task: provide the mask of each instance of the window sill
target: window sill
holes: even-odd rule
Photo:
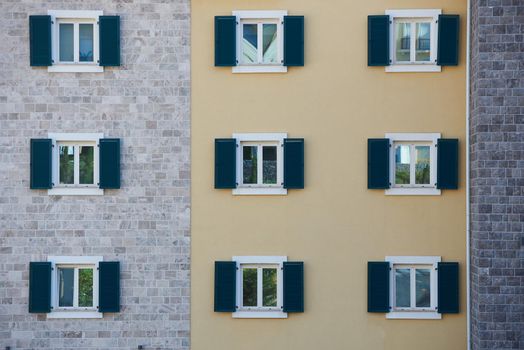
[[[232,194],[235,195],[287,195],[287,189],[283,188],[273,188],[253,187],[241,187],[232,190]]]
[[[412,188],[404,187],[406,188],[399,187],[395,188],[385,189],[385,195],[395,195],[416,196],[420,195],[423,196],[434,196],[441,195],[441,191],[440,189],[432,188]]]
[[[232,317],[235,318],[273,318],[277,319],[288,318],[288,314],[284,312],[280,311],[238,311],[232,313]]]
[[[58,187],[56,188],[48,189],[48,195],[59,195],[63,196],[74,195],[102,195],[104,194],[104,190],[99,188],[72,188],[74,187],[67,188],[63,187],[63,188]]]
[[[441,313],[435,312],[426,312],[406,311],[401,311],[397,312],[390,312],[386,314],[386,319],[441,319],[442,317]]]
[[[48,72],[60,72],[81,73],[98,73],[104,71],[104,67],[92,64],[56,64],[48,67]]]
[[[57,312],[52,312],[47,314],[47,319],[70,319],[91,318],[103,318],[103,314],[102,312],[92,311],[55,311]]]
[[[232,73],[286,73],[287,71],[287,66],[273,65],[275,66],[265,65],[238,65],[240,66],[236,66],[232,67]]]
[[[385,72],[441,72],[441,66],[434,64],[393,64],[395,65],[386,66],[385,68]]]

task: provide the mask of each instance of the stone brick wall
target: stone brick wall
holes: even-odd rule
[[[471,120],[470,124],[471,160],[471,260],[472,346],[473,350],[488,349],[524,349],[524,78],[524,2],[520,0],[472,0]]]
[[[190,12],[189,0],[124,0],[1,0],[0,8],[0,348],[23,349],[136,349],[139,344],[148,349],[189,349],[189,340],[190,166],[189,162],[190,44],[189,28]],[[28,314],[28,265],[30,261],[45,261],[48,255],[102,255],[105,260],[120,260],[122,273],[122,311],[117,314],[105,314],[103,319],[46,320],[46,315]],[[122,138],[122,189],[106,191],[104,196],[48,196],[46,191],[29,189],[29,138],[47,137],[47,132],[103,132],[105,137]],[[106,68],[105,73],[48,73],[46,68],[29,67],[28,15],[46,14],[48,10],[103,10],[106,15],[121,15],[122,67]]]

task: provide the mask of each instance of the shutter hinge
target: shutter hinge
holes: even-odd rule
[[[98,61],[97,59],[97,63],[100,63],[99,59]]]
[[[97,309],[99,309],[99,306],[96,306]]]
[[[54,24],[54,21],[51,21],[51,24]]]
[[[234,60],[236,61],[236,65],[237,64],[240,62],[238,60]]]
[[[284,62],[284,60],[281,60],[282,65]]]
[[[56,184],[52,183],[50,184],[53,186]]]
[[[97,185],[99,186],[100,184],[98,181]]]
[[[97,267],[97,270],[99,270],[99,267]]]
[[[51,59],[51,63],[54,63],[56,61],[52,60]]]
[[[394,22],[390,20],[389,23],[392,24]]]
[[[237,309],[239,309],[239,307],[237,306],[234,307]]]
[[[98,26],[100,22],[99,21],[95,22],[97,23]]]
[[[240,22],[236,21],[236,25],[239,25],[239,23]]]

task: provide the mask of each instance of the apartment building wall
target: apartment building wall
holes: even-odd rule
[[[189,53],[190,8],[188,0],[164,1],[137,0],[123,1],[98,0],[64,1],[17,0],[0,2],[0,177],[0,347],[15,349],[136,349],[138,345],[159,349],[189,349],[190,199],[189,134],[190,68]],[[29,314],[28,307],[29,261],[44,261],[50,256],[103,256],[104,260],[121,262],[121,308],[119,313],[105,313],[103,319],[47,319],[46,314]],[[29,63],[29,15],[46,15],[48,10],[103,10],[104,15],[120,15],[121,67],[105,67],[104,73],[49,73],[46,67],[31,67]],[[30,138],[47,138],[48,133],[104,133],[104,137],[121,138],[121,189],[108,190],[101,196],[49,196],[46,190],[30,190]]]
[[[288,0],[251,1],[231,0],[194,0],[192,4],[192,281],[192,346],[194,350],[219,349],[404,349],[464,349],[466,345],[465,128],[465,102],[466,1],[436,0],[421,2],[411,0],[383,1],[310,1]],[[384,314],[367,313],[367,261],[384,260],[386,255],[441,256],[444,261],[457,261],[460,265],[460,314],[444,315],[441,320],[387,320]],[[386,73],[383,67],[367,67],[367,15],[383,14],[386,9],[409,9],[423,7],[460,15],[460,64],[455,67],[444,67],[440,73]],[[441,132],[443,137],[459,138],[459,190],[444,190],[440,196],[386,196],[383,190],[367,190],[367,138],[382,138],[386,132]],[[233,319],[231,313],[213,313],[214,262],[227,260],[240,255],[283,255],[292,260],[305,261],[305,313],[289,314],[288,319]],[[289,137],[305,137],[305,190],[291,190],[285,196],[233,196],[231,190],[213,189],[215,138],[230,138],[234,132],[287,132]],[[214,67],[214,16],[230,15],[233,10],[287,10],[289,15],[305,15],[305,67],[289,67],[287,74],[233,74],[230,67]]]

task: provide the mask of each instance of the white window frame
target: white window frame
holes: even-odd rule
[[[386,133],[385,138],[389,139],[390,145],[390,167],[389,165],[391,187],[385,190],[385,195],[441,195],[441,190],[436,188],[437,176],[437,143],[442,134],[439,133]],[[411,143],[426,143],[430,145],[430,184],[426,185],[395,185],[395,143]],[[415,160],[412,156],[411,160]]]
[[[284,37],[283,21],[288,12],[284,10],[280,10],[276,11],[233,11],[232,15],[236,17],[236,49],[237,65],[232,67],[232,73],[283,73],[287,72],[287,66],[283,66],[284,52]],[[273,23],[277,24],[278,49],[277,64],[266,64],[262,63],[250,64],[243,64],[241,60],[242,53],[243,23]],[[261,42],[262,38],[259,33],[257,37],[259,43],[258,47],[261,47]]]
[[[283,307],[283,263],[287,261],[287,256],[233,256],[232,261],[236,262],[237,271],[236,286],[236,305],[238,306],[237,311],[232,313],[232,318],[287,318],[288,314],[282,311]],[[242,266],[254,266],[261,267],[264,265],[273,266],[277,266],[277,306],[269,308],[267,307],[243,307],[242,302],[243,292],[242,287]],[[262,281],[259,277],[258,281],[259,289]],[[261,295],[257,294],[260,299]]]
[[[438,293],[438,263],[442,261],[440,256],[386,256],[385,261],[389,262],[390,266],[390,295],[391,311],[386,314],[386,319],[441,319],[442,315],[437,311]],[[431,290],[430,301],[430,308],[396,308],[395,305],[396,288],[395,283],[395,270],[397,267],[402,268],[430,268],[430,286]],[[411,287],[411,299],[415,298],[414,291],[414,282],[413,277],[410,279]]]
[[[438,45],[438,16],[442,13],[441,9],[412,9],[408,10],[386,10],[384,14],[389,15],[390,25],[390,52],[391,64],[385,67],[385,72],[441,72],[441,66],[436,64]],[[431,23],[430,36],[430,60],[427,62],[402,62],[396,63],[396,33],[395,26],[397,21],[412,23],[411,34],[411,43],[410,47],[412,57],[415,49],[414,43],[417,38],[412,34],[416,31],[414,23],[423,21]]]
[[[231,191],[233,195],[286,195],[288,190],[283,187],[283,168],[284,164],[283,153],[283,147],[284,139],[287,138],[287,133],[235,133],[231,136],[236,140],[237,146],[236,161],[237,167],[236,171],[237,187]],[[272,185],[268,184],[243,184],[243,154],[242,145],[277,145],[277,184]],[[262,167],[258,167],[259,173],[257,177],[260,181],[262,174]],[[261,147],[259,147],[259,161],[262,162],[262,158],[260,157]]]
[[[104,67],[99,65],[99,16],[103,16],[103,11],[88,11],[58,10],[48,10],[48,15],[51,16],[52,26],[52,58],[53,64],[48,67],[48,72],[104,72]],[[74,62],[60,62],[59,57],[59,23],[70,23],[74,24]],[[80,62],[78,56],[79,43],[78,32],[78,25],[84,23],[93,24],[93,62]]]
[[[103,318],[103,312],[98,312],[99,300],[98,290],[99,278],[99,263],[103,261],[103,256],[49,256],[47,261],[52,263],[51,284],[51,312],[46,314],[48,319],[93,318]],[[58,307],[58,279],[59,281],[58,270],[58,266],[63,266],[79,268],[86,267],[93,268],[93,307]],[[75,284],[75,299],[77,298],[76,283]],[[75,279],[77,274],[75,270]]]
[[[52,141],[52,178],[53,188],[48,189],[48,195],[104,195],[104,190],[99,188],[99,140],[103,137],[103,133],[49,133],[48,136]],[[74,145],[90,145],[94,146],[94,184],[78,184],[60,185],[59,180],[59,144]],[[77,156],[78,151],[75,148],[75,184],[77,181],[79,163]]]

